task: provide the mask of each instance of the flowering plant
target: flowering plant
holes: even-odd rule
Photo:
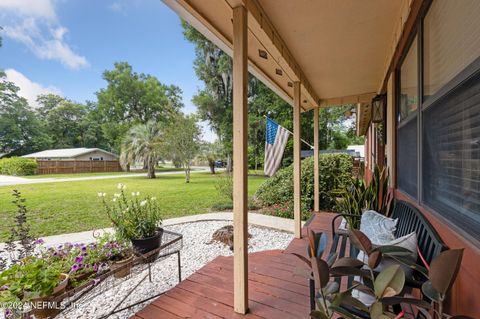
[[[106,197],[106,193],[98,193],[99,197],[101,197],[108,216],[109,217],[118,236],[124,240],[131,239],[141,239],[154,236],[162,222],[160,210],[155,197],[145,197],[141,198],[139,192],[132,192],[130,197],[126,195],[126,186],[120,183],[117,187],[120,192],[113,195],[111,201],[107,202]]]
[[[2,272],[0,278],[1,296],[9,299],[14,296],[19,300],[28,301],[34,298],[49,296],[62,279],[61,278],[62,269],[61,265],[54,263],[52,264],[41,258],[30,256],[18,263],[13,265],[8,269]],[[4,301],[2,297],[0,301]]]

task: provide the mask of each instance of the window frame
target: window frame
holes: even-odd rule
[[[476,248],[480,248],[480,239],[474,237],[455,224],[448,218],[430,206],[424,201],[423,190],[423,113],[428,110],[440,100],[461,86],[474,77],[480,75],[480,56],[476,58],[473,62],[448,81],[433,94],[426,99],[423,94],[424,90],[424,20],[428,13],[433,1],[429,1],[424,12],[419,15],[414,28],[409,36],[406,44],[394,71],[395,87],[395,129],[395,135],[396,153],[398,150],[398,140],[399,138],[398,129],[416,119],[417,123],[417,198],[413,197],[402,189],[398,188],[398,178],[395,182],[394,188],[411,201],[426,209],[436,218],[465,240],[469,242]],[[415,39],[417,42],[417,63],[418,91],[417,89],[418,104],[416,112],[411,114],[401,121],[399,121],[399,110],[401,95],[401,67]],[[396,173],[398,176],[398,163],[395,168]]]

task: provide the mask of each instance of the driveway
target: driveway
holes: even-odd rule
[[[30,179],[14,176],[0,175],[0,186],[18,185],[29,184],[51,183],[64,182],[76,181],[95,180],[114,179],[119,178],[138,177],[145,176],[146,178],[146,173],[140,173],[138,174],[124,174],[114,175],[98,176],[80,177],[58,178],[48,178]],[[207,167],[194,167],[191,172],[208,172],[211,170]],[[161,175],[178,174],[184,174],[184,171],[172,171],[170,172],[156,172],[157,176]]]

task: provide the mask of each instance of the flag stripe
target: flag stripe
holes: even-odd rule
[[[264,170],[265,175],[271,176],[277,171],[280,166],[284,151],[290,132],[267,117],[265,153]]]

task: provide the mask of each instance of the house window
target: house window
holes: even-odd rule
[[[480,231],[480,75],[477,75],[436,102],[424,111],[423,148],[423,199],[426,204],[458,226],[467,233],[477,238]]]
[[[417,199],[417,131],[418,87],[418,80],[417,37],[415,37],[401,65],[398,75],[400,79],[400,87],[398,101],[397,117],[398,121],[397,138],[397,178],[398,188],[413,197]]]
[[[473,62],[480,54],[480,18],[480,1],[476,0],[464,0],[460,1],[442,0],[436,0],[432,4],[423,22],[424,30],[424,98],[426,101],[430,96],[434,94],[455,76]]]
[[[477,245],[480,231],[480,71],[479,67],[480,45],[480,19],[480,2],[475,0],[453,1],[439,0],[433,2],[423,22],[424,30],[424,86],[424,95],[422,141],[422,202],[456,226],[466,234],[476,239]]]

